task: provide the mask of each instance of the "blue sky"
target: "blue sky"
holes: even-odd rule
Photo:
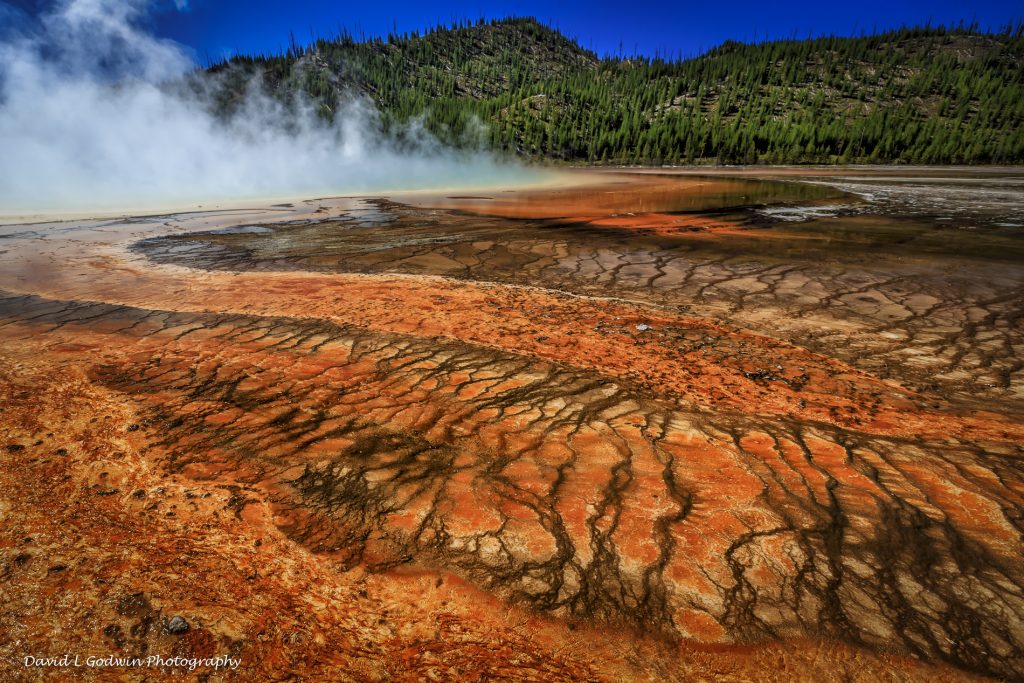
[[[531,15],[554,26],[600,54],[618,54],[620,47],[626,53],[695,55],[726,40],[746,40],[813,35],[825,33],[851,34],[909,24],[978,20],[981,27],[998,28],[1007,21],[1024,17],[1020,2],[993,0],[974,2],[942,0],[800,0],[793,2],[730,0],[675,1],[662,3],[599,0],[558,2],[495,0],[398,1],[298,0],[188,0],[184,12],[175,8],[183,0],[157,0],[164,8],[153,17],[154,31],[192,47],[200,61],[236,52],[277,51],[288,44],[290,32],[301,42],[308,42],[312,34],[333,35],[342,23],[356,35],[385,35],[396,28],[399,33],[460,19],[492,18],[513,15]],[[47,0],[7,0],[25,9],[47,4]]]

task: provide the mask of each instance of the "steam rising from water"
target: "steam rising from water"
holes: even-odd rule
[[[328,124],[308,110],[289,115],[268,96],[252,95],[228,122],[214,118],[200,97],[166,85],[196,68],[189,54],[179,44],[152,36],[138,27],[149,8],[149,0],[62,0],[55,9],[28,28],[0,38],[0,213],[165,207],[218,198],[339,194],[377,190],[460,186],[527,181],[535,173],[520,166],[500,163],[484,153],[468,154],[446,150],[422,129],[404,130],[402,147],[379,132],[373,107],[353,101]],[[16,13],[0,0],[0,19]]]

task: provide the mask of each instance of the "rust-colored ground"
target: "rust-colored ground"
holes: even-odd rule
[[[735,178],[601,175],[592,186],[494,195],[314,201],[285,206],[137,219],[6,227],[0,247],[0,516],[0,646],[5,680],[61,679],[84,672],[23,666],[25,655],[239,656],[238,670],[199,672],[211,680],[960,680],[975,674],[1013,679],[1024,675],[1024,573],[1021,569],[1022,272],[1018,240],[1002,215],[956,214],[942,239],[947,217],[894,205],[874,214],[831,187]],[[100,681],[186,675],[181,669],[104,668],[87,672]],[[805,220],[779,223],[765,207],[809,208]],[[177,615],[190,625],[182,634],[168,627]]]

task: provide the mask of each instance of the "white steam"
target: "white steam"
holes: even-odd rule
[[[194,62],[179,44],[152,36],[137,27],[149,8],[149,0],[65,0],[30,28],[0,39],[0,213],[167,207],[212,199],[340,194],[378,190],[462,186],[526,181],[533,173],[519,166],[499,163],[487,154],[464,154],[446,150],[422,130],[406,130],[402,147],[379,133],[373,107],[356,101],[346,106],[330,125],[309,111],[290,117],[269,97],[253,94],[227,122],[214,117],[199,97],[183,94],[186,89],[161,86],[194,70]],[[0,17],[13,12],[0,1]]]

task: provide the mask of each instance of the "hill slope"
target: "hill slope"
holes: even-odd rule
[[[866,37],[776,41],[754,45],[728,43],[698,58],[676,61],[646,58],[602,59],[533,19],[516,18],[359,42],[346,34],[275,56],[237,57],[208,69],[218,75],[218,105],[228,112],[255,79],[282,99],[306,92],[329,118],[344,99],[360,94],[371,98],[381,110],[385,127],[417,116],[446,143],[478,143],[479,121],[486,123],[485,144],[526,156],[595,163],[813,162],[1024,163],[1024,32],[1021,27],[996,34],[980,33],[969,27],[900,30]]]

